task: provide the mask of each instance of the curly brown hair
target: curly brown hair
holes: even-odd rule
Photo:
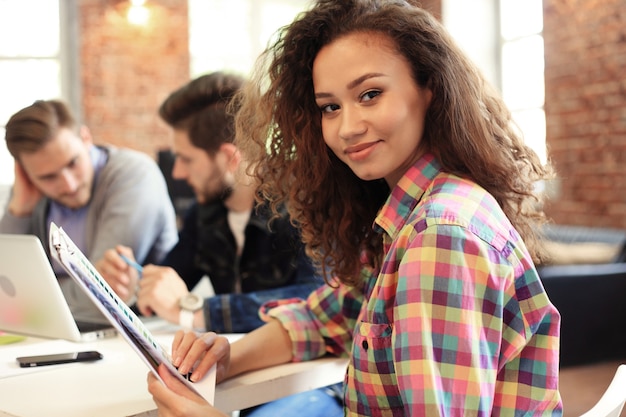
[[[432,91],[432,100],[425,117],[425,128],[421,144],[423,151],[432,153],[446,171],[475,181],[493,195],[524,240],[533,258],[539,262],[541,253],[536,227],[544,218],[533,189],[537,181],[551,175],[551,171],[524,142],[499,94],[489,86],[475,66],[464,54],[444,28],[433,16],[412,1],[386,0],[320,0],[279,31],[277,40],[261,55],[250,82],[236,99],[241,107],[236,119],[236,139],[240,147],[254,163],[255,175],[261,180],[261,194],[276,204],[287,201],[292,218],[301,228],[308,255],[324,270],[348,284],[357,283],[364,260],[375,269],[381,264],[383,254],[381,237],[372,230],[373,220],[391,191],[383,180],[365,181],[360,179],[330,151],[323,140],[320,111],[315,101],[312,74],[313,63],[320,49],[341,37],[354,32],[383,34],[392,40],[397,52],[409,61],[416,84]]]

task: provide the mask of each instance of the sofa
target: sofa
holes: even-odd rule
[[[561,334],[560,359],[561,367],[586,364],[610,360],[626,359],[626,230],[560,225],[548,225],[544,232],[548,247],[555,252],[553,258],[555,262],[538,266],[538,272],[549,298],[561,314]]]

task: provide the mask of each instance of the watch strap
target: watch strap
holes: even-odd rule
[[[194,326],[193,327],[194,319],[194,312],[188,310],[182,309],[181,308],[179,315],[179,325],[184,328],[186,329],[193,330]]]

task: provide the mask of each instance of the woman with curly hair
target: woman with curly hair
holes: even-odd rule
[[[309,254],[325,274],[327,284],[303,300],[282,300],[263,306],[267,324],[232,345],[217,335],[177,334],[172,349],[181,373],[195,369],[192,381],[217,362],[218,381],[251,370],[286,362],[311,360],[329,353],[350,357],[345,379],[344,404],[347,416],[560,415],[563,408],[558,390],[559,325],[561,317],[546,295],[534,265],[541,257],[540,242],[534,231],[543,219],[533,192],[535,183],[551,172],[524,143],[504,103],[439,23],[413,1],[387,0],[321,0],[281,31],[278,39],[264,54],[269,66],[260,69],[242,95],[238,116],[238,142],[254,165],[263,195],[277,206],[285,202],[301,230]],[[165,387],[150,375],[149,387],[162,415],[212,416],[221,414],[188,391],[164,371]]]

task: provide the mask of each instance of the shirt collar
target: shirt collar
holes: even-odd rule
[[[432,154],[426,154],[414,163],[401,178],[396,185],[391,191],[389,196],[376,217],[373,228],[378,233],[386,232],[389,236],[393,237],[407,221],[409,216],[413,211],[415,207],[421,199],[424,193],[433,180],[441,171],[441,167]]]

